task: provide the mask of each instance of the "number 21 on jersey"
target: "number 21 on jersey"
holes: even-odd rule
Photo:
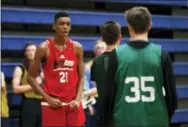
[[[135,96],[125,96],[125,101],[128,103],[135,103],[140,101],[145,102],[151,102],[155,101],[155,88],[151,86],[146,86],[147,82],[154,82],[154,77],[152,76],[141,76],[140,78],[136,77],[128,77],[125,79],[125,83],[126,85],[130,83],[133,83],[133,85],[130,89],[131,93],[135,94],[133,95]],[[149,93],[149,96],[141,95],[141,92],[145,92]]]
[[[60,83],[63,83],[68,82],[68,72],[61,72],[59,73],[60,77]]]

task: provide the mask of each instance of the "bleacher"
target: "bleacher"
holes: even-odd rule
[[[17,127],[19,119],[17,117],[21,99],[21,95],[15,95],[12,91],[11,84],[13,68],[22,62],[20,61],[23,57],[23,49],[25,44],[29,41],[33,41],[38,45],[43,41],[54,34],[51,28],[54,14],[59,11],[64,10],[70,15],[73,25],[70,38],[80,42],[83,46],[85,53],[85,58],[90,58],[93,54],[94,43],[99,37],[99,26],[108,20],[113,20],[119,22],[123,27],[122,31],[124,39],[123,39],[122,43],[126,43],[128,39],[127,24],[124,17],[124,11],[132,6],[141,5],[147,6],[152,13],[153,27],[150,33],[151,41],[154,43],[161,44],[164,50],[170,53],[170,55],[173,61],[174,74],[176,75],[176,82],[177,86],[176,88],[178,96],[178,108],[175,113],[171,122],[178,125],[188,124],[188,14],[178,15],[174,15],[173,13],[175,9],[188,9],[187,0],[169,0],[165,1],[159,0],[92,0],[71,1],[57,1],[47,0],[43,1],[31,0],[17,0],[17,2],[12,0],[2,1],[1,18],[2,27],[1,46],[2,63],[1,68],[5,75],[8,86],[8,98],[10,110],[10,117],[12,121],[12,126]],[[187,35],[186,37],[179,36],[181,33]]]
[[[18,23],[45,24],[52,24],[53,22],[53,18],[52,18],[56,12],[61,11],[59,10],[42,9],[24,8],[16,8],[6,7],[2,7],[2,20],[3,22],[12,23]],[[116,13],[98,12],[80,11],[66,10],[66,12],[70,15],[72,22],[70,22],[74,25],[83,25],[96,26],[101,25],[105,22],[110,19],[116,21],[117,21],[123,26],[127,26],[123,13]],[[188,23],[188,17],[178,16],[168,16],[158,15],[154,15],[152,16],[153,20],[153,27],[156,28],[175,29],[183,29],[188,30],[188,26],[187,21]],[[30,16],[27,15],[29,14]]]

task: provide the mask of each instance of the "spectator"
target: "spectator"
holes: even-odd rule
[[[1,113],[1,123],[2,121],[1,126],[5,127],[9,127],[10,126],[9,123],[9,109],[7,99],[7,92],[5,79],[4,74],[5,73],[1,72],[1,111],[0,109]]]
[[[95,44],[94,50],[95,58],[103,53],[106,49],[106,43],[104,42],[100,39],[96,41]],[[91,66],[93,62],[93,59],[91,60],[85,64],[85,66],[86,70],[90,70]]]
[[[87,101],[83,104],[88,103],[87,107],[86,105],[85,113],[87,118],[86,121],[85,126],[88,127],[92,127],[96,126],[96,117],[95,112],[96,104],[95,106],[97,95],[98,97],[97,92],[96,85],[92,82],[90,82],[90,71],[93,61],[93,59],[91,60],[85,64],[85,83],[83,96],[84,97],[82,98],[87,99],[83,101]],[[94,51],[95,57],[94,59],[100,55],[106,50],[106,46],[105,42],[104,42],[101,40],[97,40],[95,46]]]
[[[33,91],[32,87],[28,84],[27,80],[28,74],[28,69],[29,65],[34,58],[37,47],[34,43],[27,43],[25,47],[25,57],[22,64],[18,66],[14,69],[13,78],[13,82],[12,80],[13,86],[13,90],[15,94],[23,94],[23,98],[22,107],[20,113],[20,126],[23,127],[40,127],[41,125],[41,109],[40,104],[41,96],[34,91]],[[41,85],[42,83],[42,76],[39,76],[38,75],[37,80]],[[42,73],[40,74],[42,75]]]

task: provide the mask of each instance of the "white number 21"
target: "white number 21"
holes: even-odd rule
[[[61,72],[59,73],[60,77],[60,83],[63,83],[68,82],[68,72]]]
[[[146,83],[149,82],[154,82],[154,77],[152,76],[142,76],[141,78],[133,77],[128,77],[125,79],[125,83],[126,85],[132,82],[133,82],[133,85],[135,86],[131,87],[130,91],[133,93],[134,93],[134,97],[129,96],[125,96],[125,101],[129,103],[134,103],[140,101],[140,100],[144,102],[153,102],[155,99],[155,89],[151,86],[146,86]],[[141,95],[140,91],[144,92],[148,92],[150,94],[149,96]],[[140,88],[141,86],[141,90]]]

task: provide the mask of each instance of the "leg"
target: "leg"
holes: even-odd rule
[[[85,116],[83,108],[81,104],[80,103],[80,107],[77,109],[73,109],[69,107],[68,106],[67,117],[67,121],[68,125],[66,126],[83,126],[85,121]]]
[[[41,101],[40,100],[36,103],[38,103],[36,106],[36,114],[37,112],[36,117],[36,127],[42,127],[42,120],[41,107]]]
[[[41,106],[42,108],[42,126],[45,127],[54,126],[59,127],[66,126],[66,108],[67,107],[63,106],[57,109],[53,109],[47,105],[43,105]]]
[[[37,112],[36,105],[39,105],[41,103],[37,103],[36,100],[37,99],[27,99],[27,98],[23,100],[23,103],[22,108],[20,114],[20,127],[36,127],[36,118],[37,120],[36,116]]]
[[[10,127],[10,123],[9,118],[5,117],[1,117],[1,126],[4,127]]]
[[[90,115],[88,109],[86,109],[84,110],[86,119],[84,126],[85,127],[90,127]]]
[[[92,115],[94,116],[90,116],[90,127],[96,127],[96,115]]]
[[[96,120],[97,117],[96,112],[96,105],[94,105],[93,108],[94,112],[93,110],[94,114],[95,115],[90,116],[90,127],[96,127],[97,118]]]

